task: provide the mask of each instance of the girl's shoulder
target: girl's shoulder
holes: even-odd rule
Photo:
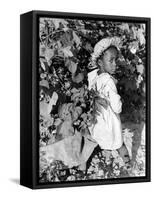
[[[106,87],[107,85],[108,89],[112,89],[115,90],[116,88],[116,82],[115,78],[108,73],[103,73],[99,75],[97,79],[97,86],[98,84],[99,88],[104,87]]]
[[[88,79],[92,79],[96,77],[98,74],[97,73],[98,69],[96,69],[88,73]]]
[[[106,73],[102,73],[98,75],[97,81],[103,84],[107,84],[105,83],[112,81],[112,78],[110,74],[105,72]]]
[[[89,86],[90,88],[93,83],[94,82],[95,82],[98,76],[97,71],[99,70],[97,69],[94,70],[88,73],[88,80]]]
[[[116,86],[115,81],[113,77],[108,73],[107,72],[99,74],[98,75],[98,70],[100,69],[96,69],[88,73],[88,76],[89,88],[94,84],[96,83],[97,84],[97,88],[98,90],[103,87],[106,86],[108,86],[110,88],[114,88],[115,90]]]

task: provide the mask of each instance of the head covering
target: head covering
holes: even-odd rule
[[[115,46],[117,49],[118,50],[120,49],[121,43],[120,45],[121,41],[120,38],[116,36],[112,37],[109,37],[101,39],[94,47],[94,50],[92,54],[91,55],[91,59],[90,64],[92,68],[95,67],[96,67],[96,61],[97,59],[102,53],[104,51],[109,47],[111,46]]]

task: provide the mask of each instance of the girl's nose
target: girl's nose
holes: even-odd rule
[[[116,64],[115,59],[112,64],[113,67],[116,67]]]
[[[112,64],[112,69],[114,69],[115,71],[116,67],[116,63],[115,60]]]

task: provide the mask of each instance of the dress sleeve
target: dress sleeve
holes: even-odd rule
[[[89,73],[88,74],[88,89],[90,90],[91,89],[94,82],[93,83],[94,80],[97,76],[97,70],[94,70]]]
[[[110,103],[110,105],[113,111],[118,114],[119,113],[122,111],[122,104],[120,95],[117,93],[117,89],[115,84],[112,78],[110,78],[105,85],[102,92],[103,92],[109,101]]]

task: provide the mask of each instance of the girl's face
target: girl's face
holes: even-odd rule
[[[100,69],[101,72],[108,72],[110,74],[114,74],[116,69],[116,62],[117,54],[117,50],[113,48],[108,48],[110,49],[106,50],[102,58],[98,60],[98,62]]]

